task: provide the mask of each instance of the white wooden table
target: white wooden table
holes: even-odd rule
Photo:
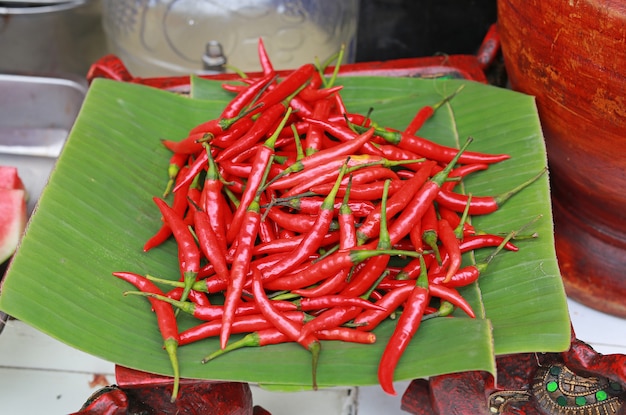
[[[114,365],[69,347],[33,329],[22,322],[10,320],[0,336],[0,413],[28,415],[33,414],[64,415],[77,411],[90,395],[103,386],[115,383]],[[317,415],[321,414],[336,415],[407,415],[400,408],[401,395],[408,385],[408,381],[396,384],[399,395],[395,397],[388,396],[375,386],[351,390],[341,389],[290,394],[269,392],[253,387],[254,403],[262,406],[274,415]],[[605,354],[615,353],[626,354],[626,320],[598,312],[569,300],[571,319],[578,338],[590,344],[597,352]]]

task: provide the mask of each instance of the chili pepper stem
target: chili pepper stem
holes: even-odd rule
[[[257,332],[253,332],[246,335],[242,338],[233,342],[230,342],[225,348],[217,350],[203,358],[201,361],[202,364],[205,364],[210,361],[231,351],[242,348],[247,347],[259,347],[259,336]]]
[[[312,370],[312,387],[313,391],[318,389],[317,380],[317,369],[319,361],[319,357],[321,350],[321,344],[318,340],[310,344],[308,349],[311,354]]]
[[[183,311],[189,314],[193,314],[193,310],[194,306],[193,303],[186,301],[181,301],[170,298],[166,296],[162,296],[157,294],[138,291],[127,291],[122,294],[125,295],[135,295],[153,298],[166,302]]]
[[[461,240],[463,237],[464,226],[467,221],[468,223],[469,217],[469,211],[472,198],[472,194],[470,193],[468,197],[468,200],[458,225],[457,226],[454,230],[455,236],[456,234],[457,239]]]
[[[433,110],[435,111],[445,104],[452,100],[452,99],[462,91],[465,86],[465,84],[461,85],[452,93],[433,105],[432,106]]]
[[[494,197],[498,206],[500,206],[513,196],[530,185],[536,181],[541,177],[547,172],[547,167],[542,169],[539,173],[510,190],[504,193]]]
[[[485,272],[486,269],[491,262],[498,253],[502,251],[505,246],[510,240],[515,239],[516,235],[523,231],[526,228],[540,219],[543,215],[539,215],[528,223],[524,225],[519,229],[508,233],[497,247],[483,260],[479,263],[476,263],[474,266],[479,270],[481,274]]]
[[[171,403],[175,401],[177,397],[179,392],[180,378],[180,372],[178,359],[177,355],[178,343],[176,340],[177,339],[169,338],[164,340],[164,347],[169,357],[171,364],[173,372],[174,378],[173,388],[171,396]]]
[[[345,44],[342,43],[341,47],[337,55],[336,62],[333,71],[332,75],[325,84],[325,88],[329,88],[333,86],[335,81],[337,78],[339,72],[340,66],[343,60],[343,58],[345,51]]]
[[[422,321],[424,321],[430,319],[439,317],[443,317],[451,315],[454,310],[454,305],[451,303],[447,301],[442,301],[439,307],[436,312],[429,314],[425,315],[422,317]]]
[[[181,301],[185,301],[188,297],[189,293],[191,290],[195,282],[196,282],[197,272],[191,272],[187,271],[189,272],[184,272],[183,279],[184,284],[183,287],[183,293],[181,297]],[[180,310],[178,309],[175,311],[177,312]]]

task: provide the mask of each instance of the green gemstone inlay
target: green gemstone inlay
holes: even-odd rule
[[[607,392],[601,390],[597,392],[596,392],[595,396],[598,402],[599,401],[603,401],[607,399],[608,397],[608,396]]]
[[[546,390],[549,392],[555,392],[558,388],[558,383],[555,381],[551,381],[546,384]]]
[[[566,397],[565,397],[561,395],[556,400],[557,404],[560,406],[565,406],[567,405],[567,401]]]
[[[552,366],[550,369],[550,374],[556,376],[560,374],[561,372],[561,367],[559,366]]]
[[[618,391],[618,392],[622,390],[622,388],[620,384],[616,382],[610,382],[610,388],[614,391]]]
[[[577,406],[583,406],[587,404],[587,401],[585,397],[580,396],[575,398],[575,402]]]

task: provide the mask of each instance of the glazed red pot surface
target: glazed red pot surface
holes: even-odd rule
[[[501,37],[503,55],[511,86],[515,90],[535,96],[547,146],[555,221],[556,250],[566,289],[569,296],[596,309],[626,318],[626,176],[626,2],[615,0],[498,0],[498,30]]]

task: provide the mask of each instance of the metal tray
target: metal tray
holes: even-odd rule
[[[77,78],[58,76],[52,77],[21,74],[0,74],[0,165],[16,166],[26,188],[28,196],[27,213],[31,214],[54,166],[82,104],[87,90],[87,82]],[[0,334],[10,316],[0,311]],[[0,281],[4,275],[9,261],[0,265]]]
[[[54,165],[83,102],[87,89],[87,82],[78,78],[57,76],[53,77],[16,74],[0,74],[0,165],[16,166],[29,194],[28,213],[31,213]]]

